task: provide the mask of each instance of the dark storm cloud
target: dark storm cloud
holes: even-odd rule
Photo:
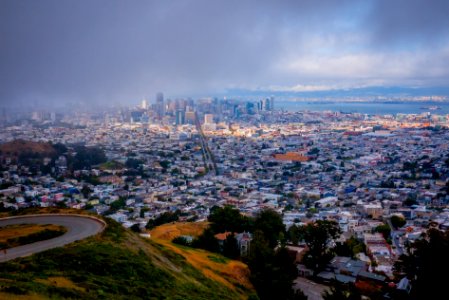
[[[162,90],[169,94],[204,94],[232,87],[248,87],[294,85],[313,80],[328,85],[339,85],[329,78],[349,80],[362,72],[371,72],[369,66],[387,61],[391,52],[408,45],[421,46],[428,41],[441,46],[435,48],[433,76],[443,77],[447,74],[439,69],[441,59],[446,56],[448,22],[446,1],[409,1],[161,1],[12,1],[2,0],[0,6],[0,101],[4,103],[16,101],[69,101],[130,102]],[[395,69],[415,70],[430,53],[408,56],[389,73],[364,74],[365,77],[400,80],[404,75]],[[361,64],[354,71],[341,65],[349,63]]]
[[[372,7],[369,16],[365,21],[365,25],[369,27],[373,30],[373,41],[382,44],[393,44],[410,43],[413,45],[417,44],[424,47],[434,43],[447,42],[449,38],[449,1],[445,0],[433,0],[429,1],[419,0],[398,0],[394,1],[388,0],[380,0],[371,3]]]

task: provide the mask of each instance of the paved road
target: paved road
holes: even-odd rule
[[[4,262],[13,259],[30,255],[54,248],[63,246],[72,242],[83,239],[101,232],[105,227],[105,223],[98,219],[85,216],[73,215],[66,215],[62,214],[58,215],[49,215],[34,215],[13,217],[0,219],[0,235],[1,233],[1,227],[4,226],[16,224],[52,224],[64,226],[68,231],[64,234],[55,238],[34,243],[8,249],[6,255],[2,250],[0,253],[0,262]]]
[[[294,283],[294,289],[297,290],[298,288],[302,290],[304,294],[308,297],[309,300],[323,300],[322,293],[325,291],[329,290],[329,287],[325,286],[326,285],[319,284],[307,279],[302,277],[298,277],[293,283]]]

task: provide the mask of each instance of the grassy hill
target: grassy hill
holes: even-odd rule
[[[220,283],[241,294],[245,300],[246,291],[252,291],[253,287],[249,280],[250,271],[246,265],[239,261],[229,259],[221,255],[203,250],[186,247],[171,243],[174,238],[181,235],[188,235],[196,237],[202,233],[204,229],[208,226],[208,222],[202,222],[198,223],[177,223],[165,224],[157,227],[151,231],[152,240],[178,254],[185,258],[187,262],[203,273],[203,275]]]
[[[49,143],[20,140],[13,140],[15,141],[8,142],[0,145],[0,153],[3,153],[5,155],[19,156],[20,154],[27,153],[34,153],[51,156],[55,154],[56,152],[55,148]]]
[[[254,292],[247,278],[247,267],[239,262],[229,260],[219,255],[175,245],[164,239],[147,240],[128,230],[112,220],[107,219],[108,226],[102,234],[59,248],[54,249],[27,257],[0,264],[0,299],[165,299],[246,299]]]

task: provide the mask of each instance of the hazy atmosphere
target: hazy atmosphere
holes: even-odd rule
[[[133,103],[144,97],[152,99],[155,92],[162,91],[169,96],[208,96],[235,89],[278,91],[316,91],[365,87],[447,87],[449,80],[449,1],[343,1],[59,1],[14,1],[2,0],[0,6],[0,102],[4,104],[45,102],[54,103],[85,101],[103,103]]]

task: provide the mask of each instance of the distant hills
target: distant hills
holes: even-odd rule
[[[359,88],[335,89],[308,91],[273,90],[267,89],[257,89],[253,90],[247,89],[230,89],[226,91],[224,96],[231,97],[260,97],[273,96],[283,98],[292,98],[296,97],[313,98],[333,98],[356,97],[370,97],[374,98],[379,97],[392,97],[397,98],[433,96],[443,96],[449,98],[449,87],[418,87],[414,88],[408,87],[363,87]]]

